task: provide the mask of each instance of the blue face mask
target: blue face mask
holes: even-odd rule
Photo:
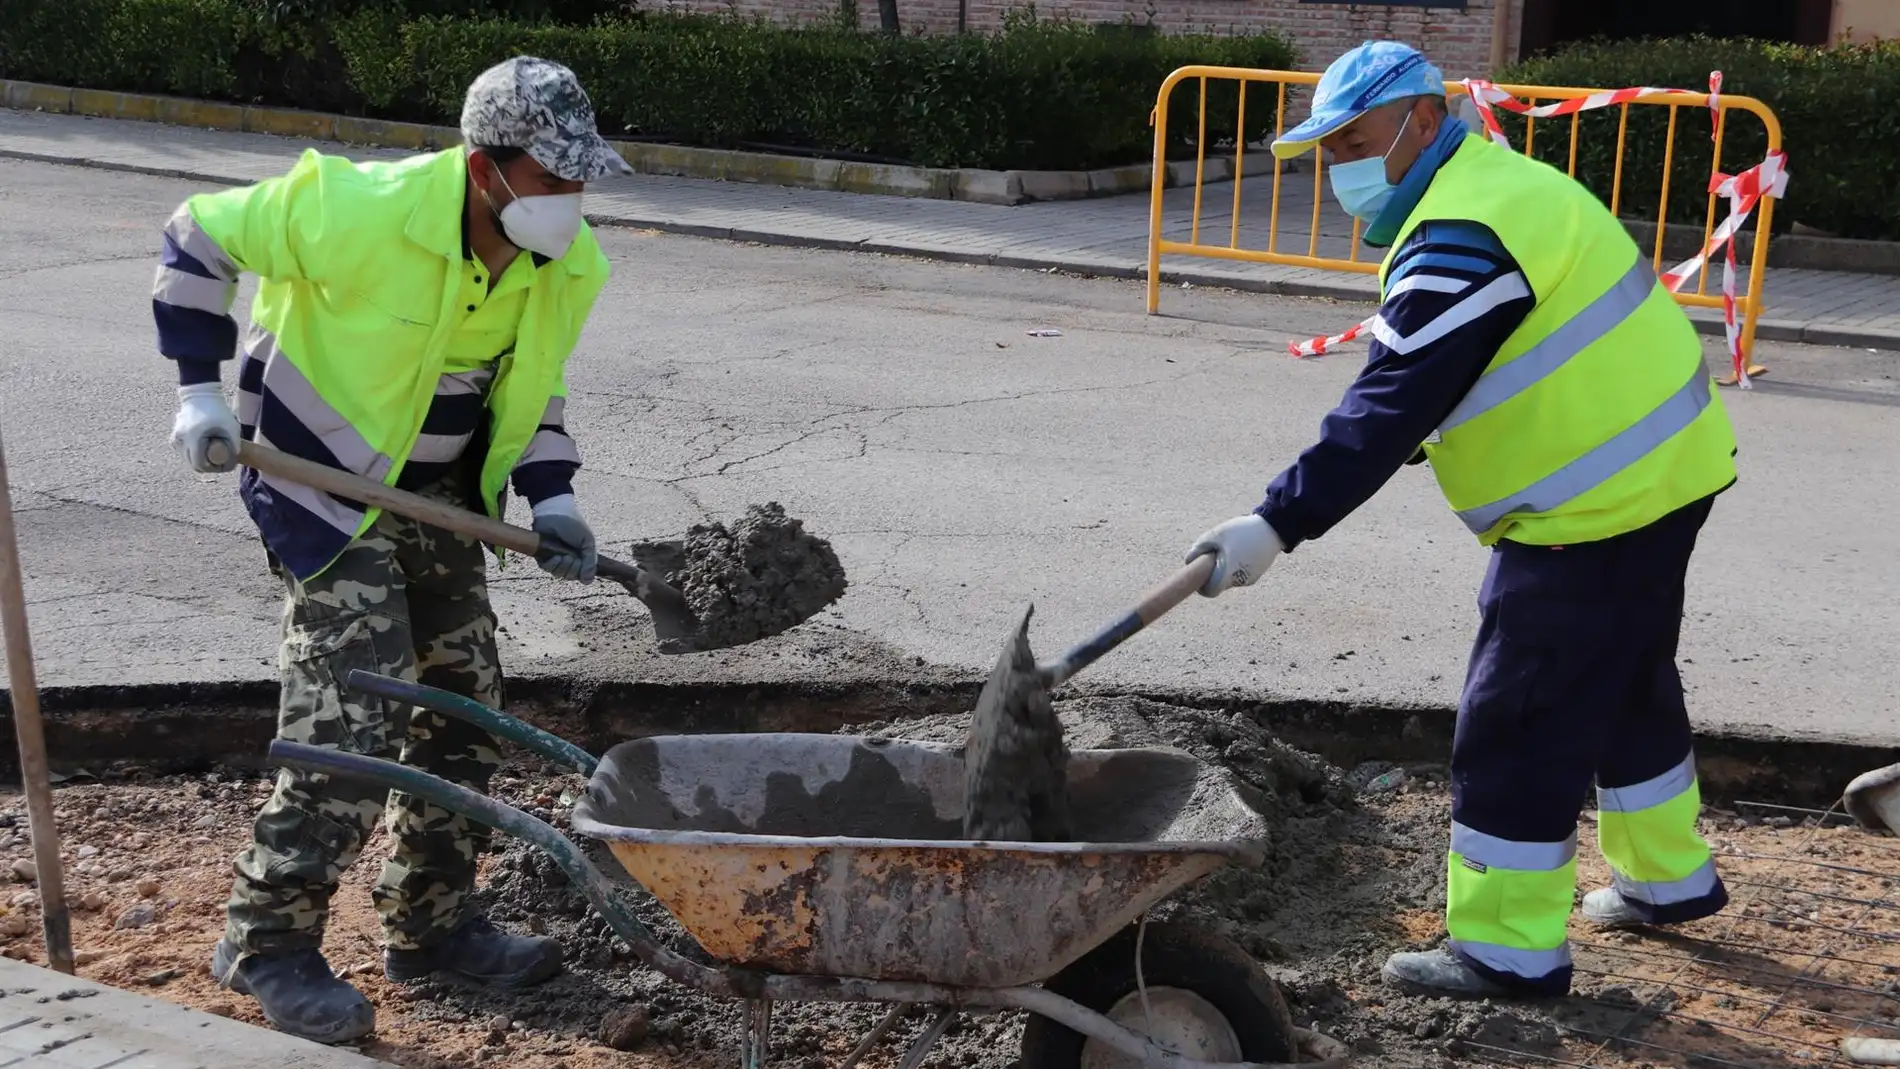
[[[1395,194],[1397,188],[1386,178],[1386,158],[1404,133],[1406,124],[1402,124],[1385,154],[1379,157],[1361,159],[1327,168],[1333,194],[1347,213],[1368,223],[1373,222]]]

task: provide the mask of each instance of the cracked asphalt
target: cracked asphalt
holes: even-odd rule
[[[1037,604],[1031,639],[1045,660],[1114,618],[1174,569],[1194,534],[1253,505],[1268,479],[1302,448],[1355,370],[1357,352],[1302,363],[1285,356],[1285,341],[1338,329],[1364,315],[1363,305],[1170,289],[1162,317],[1145,317],[1138,284],[607,230],[600,237],[617,271],[570,366],[570,422],[587,464],[577,483],[583,508],[609,551],[773,499],[837,545],[852,587],[835,609],[792,633],[736,651],[661,657],[637,603],[617,589],[565,587],[518,562],[492,580],[513,674],[692,683],[981,678],[1025,602]],[[160,226],[190,182],[0,160],[0,416],[23,544],[38,672],[43,687],[273,679],[280,592],[236,498],[233,478],[193,475],[167,445],[175,383],[154,347],[148,300]],[[1753,393],[1723,392],[1742,434],[1742,482],[1719,502],[1694,570],[1683,654],[1695,715],[1706,729],[1900,743],[1893,645],[1900,599],[1894,457],[1900,450],[1900,387],[1892,354],[1762,344],[1756,358],[1773,371]],[[1259,586],[1210,602],[1193,598],[1070,686],[1451,709],[1457,700],[1485,556],[1444,507],[1425,470],[1409,468],[1345,525],[1280,562]]]

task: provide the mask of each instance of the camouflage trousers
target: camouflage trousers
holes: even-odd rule
[[[355,668],[447,689],[499,709],[503,702],[483,546],[462,536],[385,513],[324,572],[302,584],[280,568],[288,590],[283,623],[279,738],[400,761],[483,792],[501,757],[494,737],[462,722],[342,688]],[[422,949],[438,941],[464,922],[478,858],[490,840],[487,828],[401,792],[382,792],[349,780],[285,768],[255,823],[253,843],[237,858],[225,933],[242,954],[281,952],[320,946],[332,896],[343,873],[354,863],[380,814],[385,816],[394,847],[371,894],[392,949]],[[428,496],[463,504],[453,482],[424,490]]]

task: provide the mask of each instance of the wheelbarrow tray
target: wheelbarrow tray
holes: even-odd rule
[[[1178,889],[1232,862],[1257,867],[1264,859],[1266,824],[1238,796],[1227,774],[1179,750],[1162,747],[1076,751],[1068,777],[1078,843],[976,842],[961,839],[964,776],[960,746],[821,733],[653,736],[620,744],[603,756],[571,818],[574,833],[605,843],[628,873],[661,902],[710,955],[728,964],[778,973],[999,988],[1046,980]]]

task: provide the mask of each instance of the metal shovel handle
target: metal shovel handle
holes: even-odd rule
[[[1132,610],[1093,636],[1064,653],[1058,660],[1042,669],[1048,687],[1052,689],[1115,648],[1172,609],[1206,583],[1215,565],[1215,556],[1210,553],[1195,558],[1162,583],[1148,591]]]

